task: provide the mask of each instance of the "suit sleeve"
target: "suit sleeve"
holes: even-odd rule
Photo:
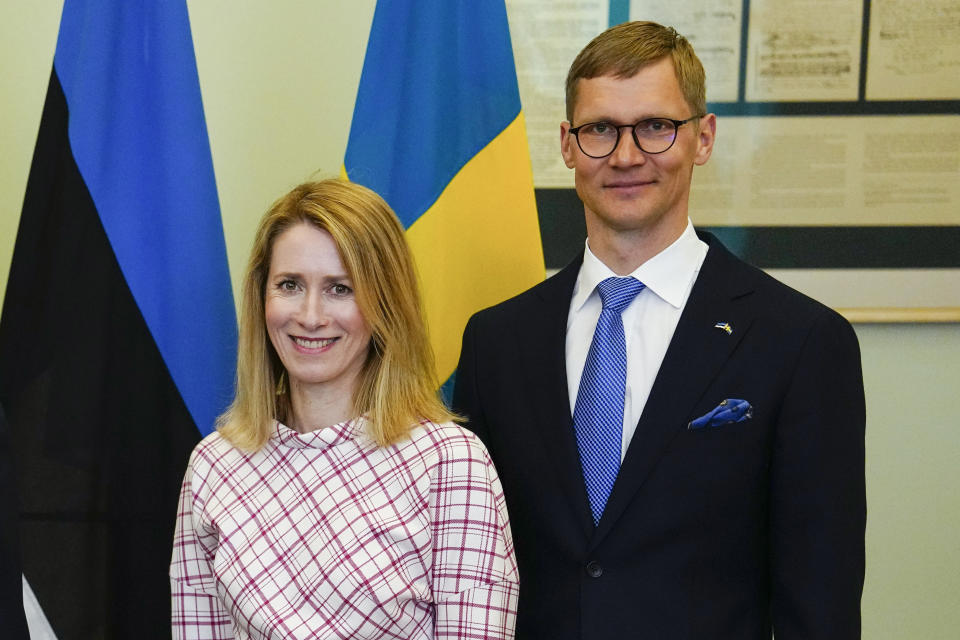
[[[488,434],[482,408],[479,390],[477,385],[479,378],[477,370],[478,364],[477,359],[479,334],[478,325],[478,317],[475,315],[470,318],[464,332],[460,357],[456,373],[452,405],[453,410],[465,419],[463,425],[478,436],[489,447]]]
[[[776,640],[860,638],[860,603],[864,574],[864,536],[866,517],[864,462],[865,406],[859,346],[851,325],[837,314],[825,311],[816,321],[807,338],[779,414],[770,471],[771,495],[770,518],[772,614]]]

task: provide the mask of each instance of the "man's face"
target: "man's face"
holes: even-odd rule
[[[617,147],[610,156],[593,159],[582,152],[569,128],[602,120],[617,125],[632,124],[644,119],[655,117],[683,120],[695,115],[682,94],[671,58],[662,58],[643,67],[631,78],[623,79],[607,76],[579,80],[577,100],[574,111],[574,123],[561,123],[561,149],[566,165],[575,170],[576,190],[585,207],[585,214],[592,247],[596,236],[637,236],[661,251],[681,234],[686,225],[688,200],[693,166],[706,163],[711,153],[715,132],[715,117],[711,114],[680,126],[673,146],[661,154],[647,154],[637,147],[628,128],[622,129]]]

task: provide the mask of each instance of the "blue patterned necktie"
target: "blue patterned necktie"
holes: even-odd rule
[[[646,285],[632,277],[610,277],[599,283],[596,287],[602,302],[602,309],[581,377],[574,413],[574,426],[583,474],[594,522],[598,523],[606,505],[620,466],[626,378],[626,347],[621,313]]]

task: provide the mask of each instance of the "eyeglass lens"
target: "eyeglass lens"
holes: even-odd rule
[[[611,154],[618,144],[621,130],[631,128],[627,126],[617,127],[611,123],[603,122],[582,125],[577,133],[578,143],[585,154],[595,157],[601,157]],[[641,121],[633,126],[633,130],[642,150],[648,153],[660,153],[666,151],[673,143],[678,129],[670,119],[653,118]]]

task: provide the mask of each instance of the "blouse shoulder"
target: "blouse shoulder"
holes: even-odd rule
[[[433,452],[439,464],[454,462],[479,462],[485,465],[493,465],[490,456],[482,442],[473,432],[453,422],[436,423],[425,420],[412,430],[410,435],[412,444],[422,453]]]
[[[237,448],[227,440],[216,430],[204,437],[194,448],[189,459],[189,468],[196,472],[201,472],[225,465],[231,466],[242,460],[249,458],[249,454]]]

